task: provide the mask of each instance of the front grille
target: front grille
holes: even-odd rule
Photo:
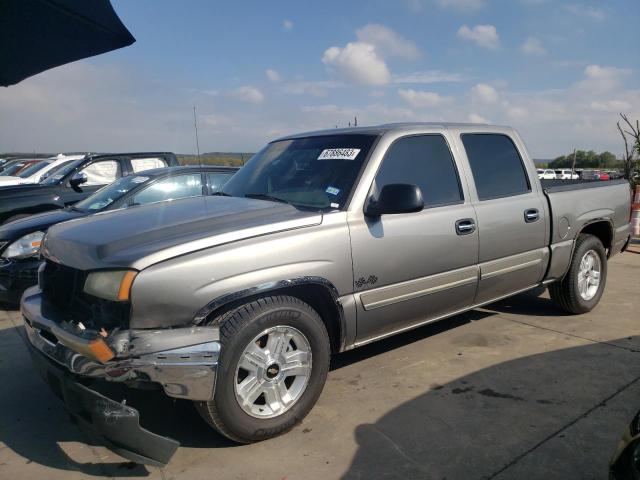
[[[43,294],[43,314],[56,321],[63,322],[82,322],[86,328],[96,330],[103,328],[110,332],[113,328],[128,328],[130,311],[130,302],[115,302],[98,298],[83,292],[87,272],[46,260],[44,265],[39,274],[39,284]]]

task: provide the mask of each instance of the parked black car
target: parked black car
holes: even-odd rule
[[[45,233],[50,226],[69,220],[78,219],[101,212],[196,196],[210,195],[218,192],[227,181],[239,169],[234,167],[206,166],[182,166],[148,170],[121,178],[74,205],[58,210],[30,216],[10,223],[0,227],[0,301],[13,304],[17,303],[25,289],[37,283],[37,272],[40,261],[39,256],[40,244]]]
[[[176,157],[173,153],[161,152],[145,152],[141,153],[128,153],[89,155],[65,166],[38,184],[6,187],[0,187],[0,224],[45,211],[60,209],[84,199],[101,188],[124,176],[155,168],[179,165]]]

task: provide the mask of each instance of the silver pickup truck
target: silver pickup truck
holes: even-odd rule
[[[133,388],[155,388],[172,398],[193,400],[204,419],[224,436],[241,443],[260,441],[288,431],[305,417],[321,394],[332,355],[546,284],[555,303],[571,314],[587,313],[597,305],[605,286],[608,258],[625,249],[630,237],[630,189],[625,181],[592,182],[554,181],[542,185],[522,140],[512,128],[469,124],[396,124],[362,128],[339,129],[289,136],[270,143],[246,164],[215,197],[200,197],[109,213],[53,226],[43,241],[39,283],[22,296],[22,309],[33,359],[79,423],[98,432],[119,453],[138,462],[165,464],[179,444],[139,427],[137,409],[100,394],[104,381],[121,382]]]

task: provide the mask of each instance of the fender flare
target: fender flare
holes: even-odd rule
[[[338,315],[338,346],[339,352],[343,350],[345,346],[347,329],[344,311],[340,298],[339,292],[332,282],[322,277],[316,276],[302,276],[265,283],[220,296],[210,302],[198,311],[193,319],[193,325],[202,325],[212,313],[223,310],[228,306],[253,297],[293,287],[303,287],[306,285],[320,286],[329,294],[332,299],[332,303]]]

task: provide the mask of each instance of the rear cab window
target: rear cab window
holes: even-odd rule
[[[208,182],[211,194],[221,191],[224,186],[229,180],[232,176],[234,172],[208,172],[207,175]]]
[[[133,172],[134,173],[138,173],[142,171],[159,168],[163,168],[168,166],[166,160],[162,158],[156,157],[151,157],[149,158],[131,158],[130,160]]]
[[[531,185],[522,159],[512,139],[505,134],[493,133],[467,133],[460,135],[464,146],[474,179],[478,196],[480,201],[525,194],[531,192]]]

